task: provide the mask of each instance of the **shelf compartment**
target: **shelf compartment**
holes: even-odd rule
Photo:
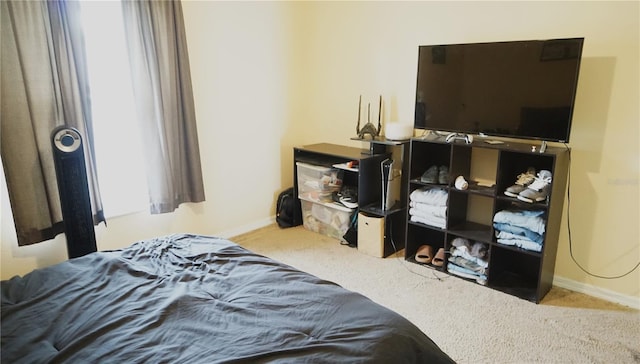
[[[499,242],[496,235],[495,245],[514,251],[529,254],[538,257],[540,257],[545,245],[547,221],[548,219],[547,210],[543,207],[525,203],[514,204],[509,201],[498,201],[496,204],[496,212],[493,219],[494,233],[497,234],[502,230],[509,232],[511,228],[517,228],[515,234],[521,234],[526,231],[522,228],[527,228],[532,230],[528,238],[523,236],[521,241],[515,241],[516,245],[506,244]],[[527,217],[521,214],[530,212],[536,215]],[[505,223],[505,228],[496,225],[496,221],[501,223]],[[507,217],[509,213],[515,213],[514,217]],[[525,218],[530,225],[524,224]],[[495,218],[500,214],[502,217],[499,219]],[[512,227],[509,222],[514,222]],[[522,223],[515,223],[515,221],[519,221]],[[524,248],[519,247],[520,245]]]
[[[500,272],[493,270],[489,279],[489,287],[507,294],[514,296],[533,302],[537,303],[536,290],[536,286],[530,281],[525,280],[519,275],[512,272]],[[498,277],[492,280],[492,276]]]
[[[490,242],[492,239],[492,227],[489,225],[482,224],[469,221],[464,221],[449,227],[449,233],[472,240],[477,241],[486,242]]]
[[[499,150],[475,147],[472,150],[469,180],[477,182],[482,185],[495,186],[496,182],[498,164],[499,154]]]
[[[447,257],[446,272],[452,275],[481,285],[486,286],[489,268],[488,267],[488,262],[491,246],[489,243],[475,240],[462,236],[456,236],[450,230],[447,235],[447,242],[445,247],[447,252]],[[464,242],[465,248],[461,248],[461,244],[453,244],[456,239],[467,240]]]
[[[450,157],[451,145],[445,144],[418,141],[414,140],[411,144],[410,157],[410,180],[420,180],[420,178],[425,171],[432,166],[450,166]]]
[[[411,192],[409,193],[408,210],[408,220],[414,223],[418,223],[422,225],[440,229],[445,229],[447,225],[447,221],[446,217],[447,211],[447,201],[449,197],[449,193],[448,189],[440,187],[420,186],[420,188],[415,188],[411,187]]]
[[[537,291],[539,285],[540,275],[541,257],[523,253],[496,245],[491,246],[489,283],[487,284],[492,288],[537,303],[540,296]]]
[[[422,224],[410,223],[408,225],[405,252],[405,260],[421,265],[425,264],[415,261],[415,255],[421,245],[428,245],[432,246],[434,255],[441,248],[445,248],[445,234],[443,230],[433,229],[420,226]],[[443,270],[444,266],[442,267],[432,267],[438,270]]]
[[[507,196],[503,194],[506,189],[514,184],[520,174],[526,172],[529,167],[533,167],[537,173],[542,170],[554,171],[554,159],[553,155],[547,155],[536,153],[526,153],[510,151],[503,151],[500,155],[498,173],[496,180],[497,190],[497,196]]]
[[[488,242],[491,241],[491,231],[494,203],[494,199],[488,196],[470,194],[457,191],[451,190],[449,196],[449,201],[447,223],[448,229],[458,234],[463,234],[472,238]]]
[[[495,186],[496,178],[496,172],[498,157],[498,150],[475,147],[471,145],[461,144],[455,144],[452,150],[451,175],[450,173],[451,184],[453,187],[456,177],[463,176],[469,183],[468,192],[484,194],[488,196],[495,196],[495,189],[490,186]]]

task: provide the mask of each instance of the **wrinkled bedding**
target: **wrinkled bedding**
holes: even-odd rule
[[[341,362],[448,363],[453,361],[435,343],[406,319],[361,295],[263,256],[251,252],[228,240],[205,236],[179,234],[137,242],[125,249],[93,253],[1,282],[1,363],[166,363],[279,362],[337,363]]]

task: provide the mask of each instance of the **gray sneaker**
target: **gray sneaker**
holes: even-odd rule
[[[550,171],[546,170],[541,170],[537,175],[533,182],[523,191],[517,196],[518,199],[529,203],[540,202],[546,200],[549,194],[552,180],[552,175]]]
[[[449,184],[449,172],[448,167],[443,165],[439,167],[438,176],[438,183],[441,184]]]
[[[427,169],[423,174],[420,179],[421,182],[426,183],[430,183],[434,184],[438,183],[438,167],[434,165]]]
[[[527,188],[530,184],[534,182],[535,176],[535,170],[533,167],[529,167],[527,171],[518,175],[515,183],[504,191],[504,194],[511,197],[518,197],[519,194]]]

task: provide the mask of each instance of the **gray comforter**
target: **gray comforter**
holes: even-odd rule
[[[135,243],[126,249],[94,253],[1,282],[1,363],[165,363],[286,362],[335,363],[343,362],[448,363],[453,361],[415,326],[399,315],[356,293],[268,258],[253,253],[228,240],[194,235],[173,235]]]

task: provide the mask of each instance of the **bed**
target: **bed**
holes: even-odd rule
[[[197,235],[177,234],[137,242],[123,249],[93,253],[1,282],[1,363],[263,363],[337,363],[341,362],[380,363],[453,363],[452,359],[425,334],[403,317],[361,295],[274,260],[254,253],[226,239]]]

